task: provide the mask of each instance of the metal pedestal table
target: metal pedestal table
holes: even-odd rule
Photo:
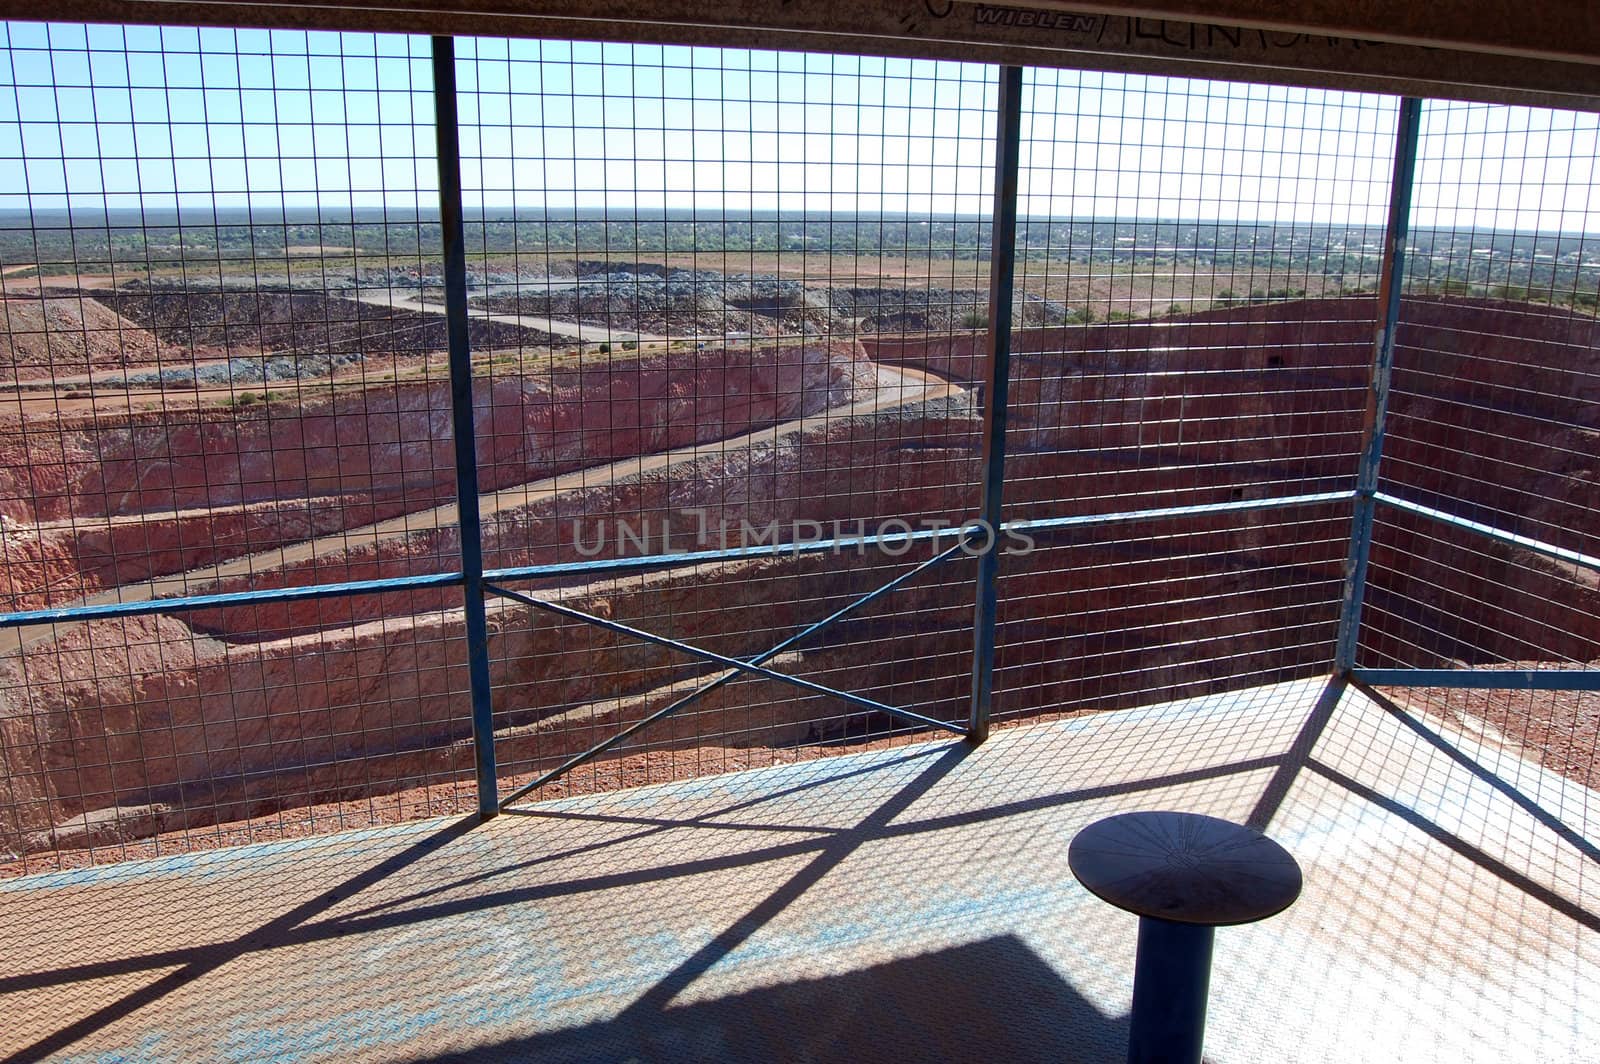
[[[1140,917],[1128,1061],[1132,1064],[1198,1064],[1201,1057],[1214,928],[1257,921],[1284,911],[1298,896],[1303,882],[1299,866],[1283,848],[1255,830],[1220,819],[1191,813],[1158,811],[1121,814],[1093,823],[1076,836],[1069,847],[1069,864],[1075,876],[1092,894]]]

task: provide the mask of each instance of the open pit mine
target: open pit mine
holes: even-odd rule
[[[309,293],[54,291],[9,300],[0,473],[6,610],[454,571],[460,567],[442,315],[420,303]],[[638,551],[618,529],[656,529],[649,549],[692,549],[733,530],[964,522],[976,512],[984,377],[981,332],[905,333],[906,316],[857,291],[849,318],[828,315],[839,300],[794,299],[756,287],[743,312],[806,319],[793,333],[557,357],[551,301],[483,300],[504,314],[472,322],[485,565],[497,569]],[[440,588],[6,630],[0,665],[0,854],[89,844],[472,773],[459,588]],[[1352,490],[1374,332],[1371,297],[1240,306],[1154,320],[1084,325],[1041,310],[1014,337],[1006,500],[1009,519],[1087,515]],[[1132,519],[1037,536],[1035,549],[1002,562],[998,715],[1103,708],[1328,672],[1352,510],[1347,500],[1203,516]],[[1600,553],[1562,485],[1594,476],[1596,427],[1563,423],[1561,397],[1577,390],[1595,410],[1594,320],[1519,304],[1408,301],[1385,460],[1386,490],[1495,510],[1513,492],[1528,523],[1567,530],[1563,545]],[[1406,665],[1600,656],[1600,591],[1552,561],[1397,518],[1379,525],[1366,647]],[[497,741],[502,764],[546,767],[671,701],[712,667],[502,599],[489,611]],[[927,556],[792,554],[631,574],[524,581],[521,589],[730,655],[752,655]],[[972,631],[972,563],[960,558],[772,663],[789,672],[951,719],[963,714]],[[849,738],[861,717],[790,687],[750,679],[725,686],[652,741],[784,744]],[[1399,566],[1422,539],[1439,565],[1426,573]],[[697,330],[724,312],[688,296]],[[636,336],[674,326],[667,317],[630,322]],[[1475,566],[1451,565],[1450,553],[1478,551]],[[1483,584],[1484,553],[1504,578]]]

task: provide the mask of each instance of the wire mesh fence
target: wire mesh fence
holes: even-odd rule
[[[1381,489],[1410,507],[1380,506],[1362,647],[1363,661],[1373,666],[1490,671],[1582,670],[1600,659],[1595,573],[1596,536],[1593,444],[1600,417],[1595,307],[1600,288],[1600,261],[1594,247],[1596,118],[1590,114],[1432,101],[1423,108],[1412,237],[1396,349]],[[1488,729],[1572,778],[1592,783],[1595,765],[1594,692],[1429,689],[1388,691],[1406,706],[1477,733]]]
[[[1597,554],[1595,501],[1588,482],[1596,392],[1595,304],[1600,292],[1600,251],[1591,232],[1600,204],[1594,197],[1597,119],[1589,114],[1436,102],[1426,105],[1418,161],[1418,195],[1406,290],[1411,296],[1401,317],[1386,480],[1408,499],[1572,550]],[[1443,446],[1439,434],[1447,428],[1453,444]]]
[[[1334,667],[1373,350],[1398,106],[1392,97],[1060,70],[1024,72],[1014,286],[992,291],[999,90],[992,65],[713,48],[465,38],[455,48],[466,266],[456,293],[443,256],[430,42],[402,36],[14,24],[6,29],[0,156],[0,295],[7,323],[0,421],[5,610],[76,609],[8,623],[0,672],[3,854],[14,872],[473,808],[474,735],[463,624],[449,313],[463,312],[469,345],[453,354],[471,393],[483,565],[491,575],[487,649],[500,794],[512,793],[623,729],[654,721],[539,795],[615,787],[902,741],[970,711],[979,551],[948,532],[980,512],[993,315],[1011,305],[1004,500],[995,715],[1008,720],[1135,705],[1325,674]],[[1593,123],[1554,113],[1436,104],[1427,112],[1381,488],[1412,502],[1592,557],[1592,335],[1600,262],[1585,245]],[[1358,662],[1364,667],[1576,665],[1595,659],[1591,571],[1427,518],[1381,511]],[[1460,173],[1515,159],[1541,166],[1464,183]]]
[[[974,506],[978,423],[972,389],[906,363],[873,357],[879,342],[974,335],[986,310],[995,87],[993,67],[719,49],[479,40],[463,43],[461,92],[468,241],[484,272],[468,267],[471,314],[558,320],[563,343],[509,353],[486,373],[496,422],[523,400],[500,396],[545,377],[553,404],[583,403],[568,437],[583,460],[576,476],[503,492],[485,544],[490,568],[851,539],[960,523]],[[677,565],[661,573],[583,583],[561,575],[516,587],[732,657],[754,657],[930,557],[949,542],[884,553],[875,543],[812,555]],[[715,665],[507,604],[505,668],[527,678],[497,700],[501,764],[514,773],[546,770],[717,678]],[[927,577],[797,645],[774,663],[803,678],[944,719],[959,717],[971,637],[970,566]],[[748,676],[723,686],[620,747],[592,776],[616,782],[765,761],[810,755],[822,744],[887,738],[905,730],[889,718]],[[905,660],[912,645],[929,654],[922,669]]]
[[[1374,298],[1394,151],[1395,101],[1390,98],[1149,77],[1030,70],[1020,186],[1018,276],[1022,315],[1013,333],[1006,499],[1009,518],[1032,521],[1175,508],[1171,516],[1059,533],[1011,565],[1002,580],[1001,667],[1016,677],[1002,687],[1009,713],[1129,704],[1328,670],[1349,529],[1349,504],[1317,497],[1354,488],[1378,304]],[[1206,508],[1307,497],[1306,503],[1216,515]]]
[[[3,486],[5,609],[93,607],[222,595],[456,570],[454,482],[442,316],[395,298],[398,278],[413,297],[439,272],[432,87],[426,38],[136,27],[8,26],[1,291],[7,316]],[[463,766],[469,768],[458,592],[445,586],[358,597],[232,602],[212,608],[6,628],[6,848],[16,871],[453,810]],[[481,322],[475,339],[486,346],[521,336],[517,327]]]
[[[1116,986],[1104,925],[1075,907],[1053,858],[1090,815],[1156,802],[1214,812],[1290,838],[1312,885],[1294,931],[1236,952],[1233,987],[1281,987],[1271,1023],[1221,1028],[1256,1059],[1300,1036],[1366,1058],[1466,1059],[1534,1045],[1564,1060],[1594,1022],[1573,975],[1593,967],[1599,536],[1594,518],[1600,256],[1593,245],[1594,116],[1428,102],[1403,249],[1385,218],[1413,170],[1405,131],[1416,102],[1363,94],[1055,69],[1003,70],[984,64],[647,44],[349,34],[11,23],[0,33],[0,878],[564,798],[468,832],[469,821],[0,884],[0,991],[18,996],[3,1052],[253,1056],[278,1043],[305,1052],[465,1044],[525,1023],[484,1005],[486,985],[543,1009],[597,971],[651,1039],[699,1006],[673,996],[736,953],[770,983],[822,958],[840,971],[1026,924],[1053,977]],[[575,1049],[605,1009],[593,982],[559,1001],[560,1037],[506,1044]],[[845,753],[859,760],[582,802],[577,796]],[[978,749],[879,750],[980,727],[991,668],[996,724],[1033,723]],[[409,984],[372,1013],[356,987],[400,970]],[[457,487],[472,474],[480,521],[464,533]],[[973,527],[998,483],[1003,528]],[[1399,260],[1402,299],[1391,318],[1382,281]],[[1020,153],[1014,204],[1003,159],[1015,129]],[[449,137],[459,136],[461,203],[452,191]],[[992,655],[984,603],[998,596]]]
[[[1368,646],[1382,664],[1489,665],[1520,661],[1572,665],[1596,658],[1592,568],[1581,563],[1595,552],[1592,438],[1600,416],[1594,385],[1597,354],[1594,309],[1600,274],[1591,236],[1596,123],[1593,115],[1450,103],[1427,104],[1419,150],[1415,229],[1400,319],[1381,490],[1413,506],[1406,512],[1384,509],[1380,533],[1384,562],[1372,583],[1386,598],[1387,623],[1375,624]],[[1442,517],[1419,516],[1418,505]]]

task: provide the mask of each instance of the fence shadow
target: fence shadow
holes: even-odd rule
[[[1006,935],[827,977],[790,982],[660,1011],[627,1011],[612,1020],[413,1060],[420,1064],[511,1064],[515,1062],[666,1060],[719,1062],[790,1061],[812,1064],[855,1064],[878,1061],[1004,1061],[1019,1064],[1121,1064],[1126,1055],[1128,1020],[1103,1014],[1019,938]]]

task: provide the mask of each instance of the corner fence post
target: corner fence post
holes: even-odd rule
[[[479,814],[484,818],[495,816],[498,805],[482,554],[471,357],[469,338],[458,119],[453,37],[432,37],[432,64],[450,382],[460,551],[463,580],[465,628]]]
[[[967,740],[977,745],[987,739],[992,699],[996,643],[997,576],[1001,545],[1002,498],[1003,494],[1019,178],[1022,68],[1008,65],[999,70],[989,304],[989,326],[986,339],[987,376],[983,383],[983,424],[981,504],[980,517],[986,531],[987,543],[978,560],[972,688]]]
[[[1400,101],[1389,209],[1378,291],[1379,317],[1367,394],[1351,536],[1345,568],[1345,578],[1335,658],[1336,672],[1347,675],[1355,665],[1374,524],[1379,467],[1384,441],[1397,326],[1404,276],[1422,101],[1408,97]]]

